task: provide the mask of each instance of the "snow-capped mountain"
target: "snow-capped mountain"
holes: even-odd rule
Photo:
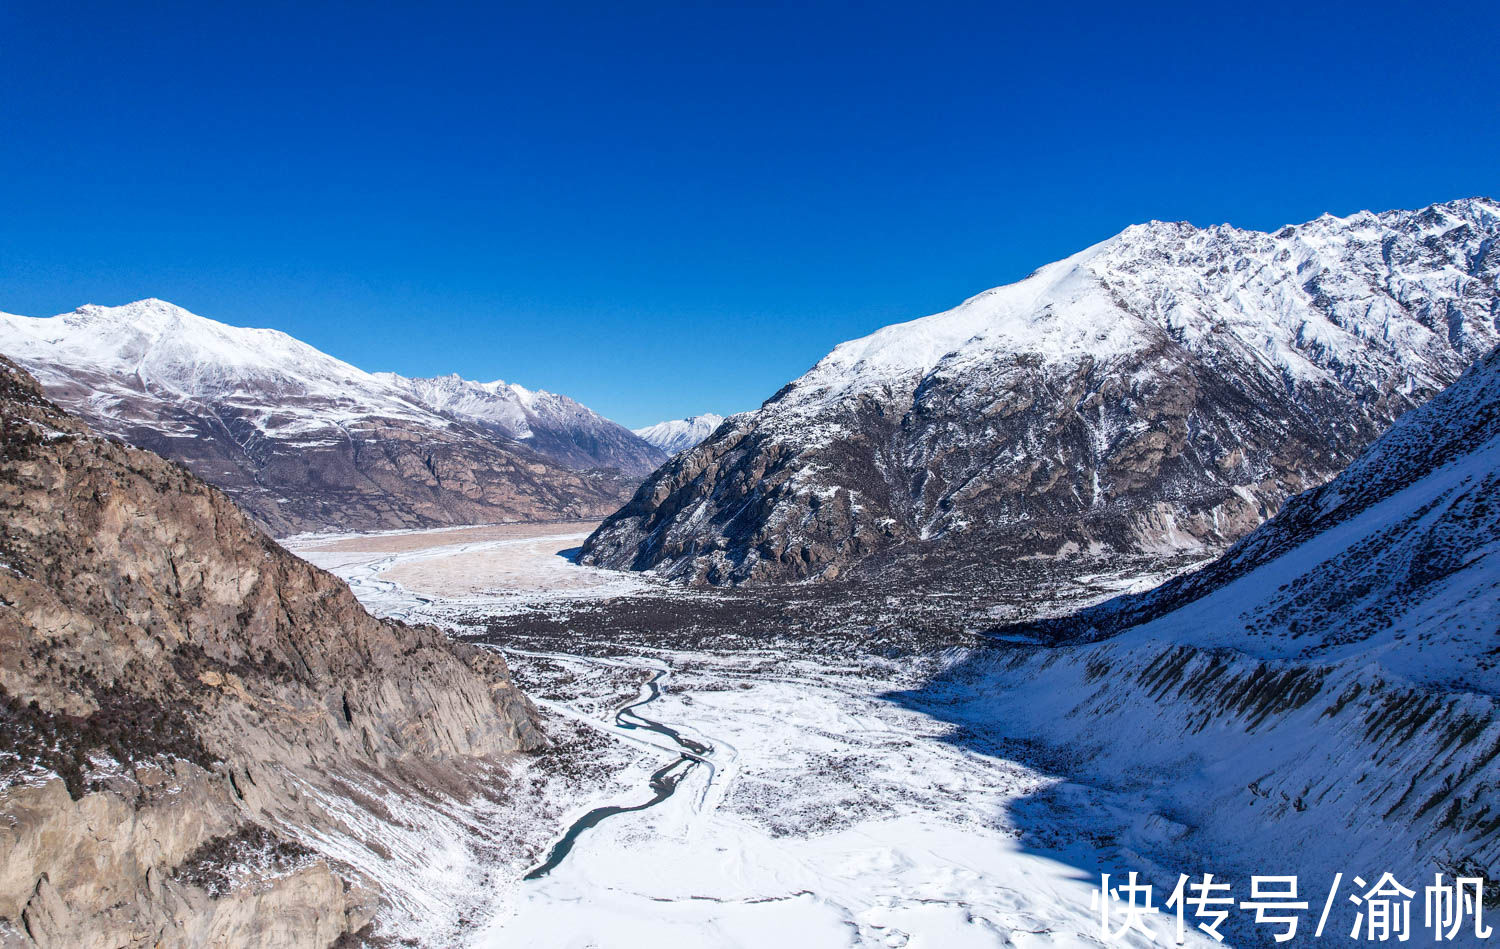
[[[842,345],[754,412],[733,417],[710,439],[661,468],[585,545],[585,562],[722,583],[767,578],[833,577],[878,551],[979,550],[1014,556],[1126,551],[1214,550],[1255,528],[1291,494],[1329,479],[1396,418],[1450,382],[1499,339],[1500,204],[1480,197],[1409,211],[1322,218],[1272,233],[1158,222],[1138,225],[1013,284],[987,291],[944,313],[896,325]]]
[[[697,445],[710,436],[724,422],[724,417],[710,412],[681,419],[663,421],[647,427],[633,430],[636,435],[658,448],[669,456],[673,456]]]
[[[1144,594],[1122,597],[1065,618],[1005,628],[993,648],[972,654],[909,699],[959,721],[1008,722],[1011,738],[1071,750],[1064,777],[1125,793],[1125,811],[1174,815],[1172,821],[1141,828],[1129,846],[1148,860],[1153,852],[1197,853],[1202,864],[1228,876],[1291,864],[1323,878],[1377,866],[1404,879],[1432,879],[1433,872],[1493,878],[1500,872],[1500,675],[1500,356],[1497,348],[1431,402],[1406,414],[1334,481],[1290,499],[1281,512],[1209,566]]]
[[[630,432],[564,397],[500,385],[484,386],[455,379],[417,380],[363,371],[276,330],[232,327],[153,298],[118,307],[87,306],[49,319],[0,314],[0,350],[36,375],[51,398],[104,432],[180,461],[226,491],[276,533],[321,529],[378,529],[508,520],[589,517],[612,511],[637,478],[663,456]]]
[[[482,383],[465,380],[455,374],[432,378],[405,378],[392,373],[376,373],[378,378],[384,379],[422,405],[440,413],[488,428],[506,437],[524,442],[531,448],[570,467],[581,470],[600,467],[617,469],[625,474],[644,477],[669,457],[659,447],[568,397],[543,390],[531,390],[501,381]]]

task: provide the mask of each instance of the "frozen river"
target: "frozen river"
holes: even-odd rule
[[[787,648],[748,637],[734,647],[683,648],[682,640],[623,635],[618,641],[526,632],[498,643],[551,728],[581,729],[606,743],[575,753],[610,763],[614,779],[571,802],[528,865],[492,875],[483,920],[471,920],[460,941],[475,947],[848,946],[917,947],[1100,945],[1097,912],[1090,905],[1100,870],[1135,869],[1108,828],[1134,820],[1085,788],[1071,788],[1027,766],[952,738],[956,726],[891,697],[915,686],[911,663]],[[645,597],[652,603],[707,595],[669,589],[646,578],[575,566],[565,554],[587,535],[589,524],[468,529],[355,537],[303,537],[287,543],[301,555],[345,578],[368,607],[380,614],[462,628],[487,615],[511,617]],[[1035,827],[1038,807],[1055,808],[1057,832],[1040,842],[1015,816],[1044,790],[1024,824]],[[1154,926],[1164,934],[1170,919],[1157,915]]]

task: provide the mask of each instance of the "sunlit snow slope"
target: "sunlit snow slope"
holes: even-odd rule
[[[675,455],[697,445],[712,434],[724,422],[724,416],[711,413],[705,413],[684,419],[668,420],[633,431],[636,435],[670,455]]]

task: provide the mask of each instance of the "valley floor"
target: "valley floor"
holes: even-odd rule
[[[504,651],[518,682],[540,707],[557,748],[522,766],[516,783],[553,798],[547,805],[472,814],[469,821],[513,821],[521,847],[427,854],[414,836],[401,859],[434,865],[387,875],[386,887],[416,889],[386,922],[385,934],[430,945],[490,947],[771,946],[957,947],[1100,944],[1098,917],[1090,902],[1101,871],[1151,870],[1128,845],[1156,819],[1021,763],[1025,750],[982,740],[989,723],[934,716],[908,697],[953,651],[963,649],[983,607],[956,597],[827,599],[811,588],[760,596],[682,590],[646,578],[577,566],[567,557],[591,526],[575,524],[288,540],[296,553],[346,578],[365,605],[381,615],[431,622]],[[1118,592],[1123,581],[1084,577],[1072,597]],[[1172,918],[1156,914],[1150,923],[1166,945]],[[874,617],[907,616],[895,625]],[[1134,935],[1117,944],[1147,944]]]

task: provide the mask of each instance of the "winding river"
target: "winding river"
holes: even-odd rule
[[[644,685],[640,697],[616,710],[615,723],[618,728],[648,730],[669,738],[682,750],[678,758],[653,772],[648,780],[653,796],[648,801],[633,806],[607,805],[592,809],[576,820],[552,848],[545,861],[526,873],[523,880],[535,880],[546,876],[566,858],[582,833],[615,815],[649,809],[668,799],[692,770],[701,765],[713,770],[715,765],[706,758],[715,751],[712,747],[682,735],[676,729],[640,715],[636,710],[657,700],[661,694],[660,682],[669,675],[669,670],[663,669],[655,672]]]

